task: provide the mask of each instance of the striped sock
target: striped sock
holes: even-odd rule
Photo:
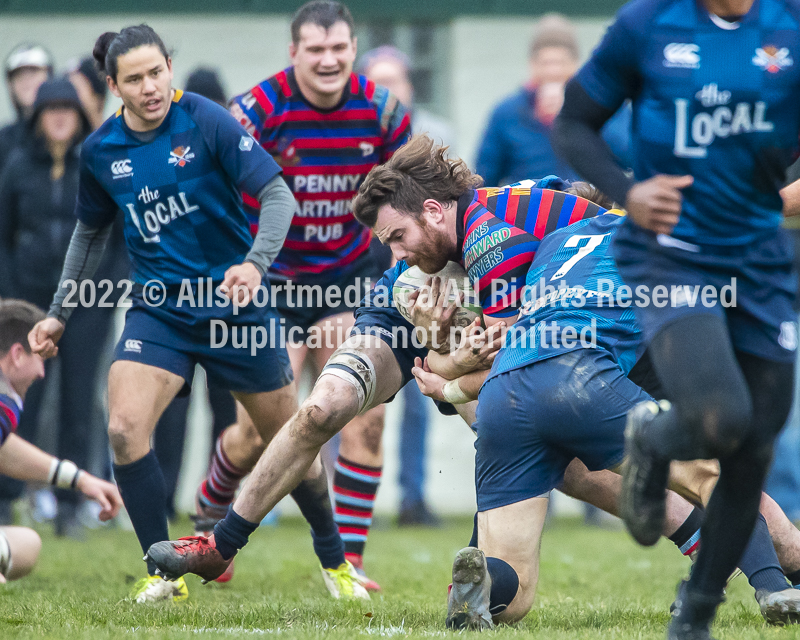
[[[689,556],[700,548],[700,530],[704,517],[704,510],[696,506],[688,517],[682,524],[669,538],[679,549],[684,556]]]
[[[365,466],[351,462],[339,455],[335,465],[334,479],[335,521],[338,526],[340,535],[345,545],[345,556],[354,566],[361,567],[363,563],[362,558],[369,529],[371,525],[375,498],[380,482],[382,468]]]
[[[210,464],[206,480],[201,485],[201,499],[211,506],[226,507],[231,504],[242,478],[249,473],[233,465],[225,453],[222,446],[224,431],[216,441],[215,451]]]

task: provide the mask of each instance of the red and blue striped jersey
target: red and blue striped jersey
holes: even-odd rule
[[[462,263],[477,292],[484,314],[499,318],[515,316],[519,310],[527,273],[542,239],[551,232],[578,221],[604,213],[605,209],[585,199],[558,190],[513,187],[487,188],[470,191],[459,199],[457,231],[462,250]]]
[[[0,372],[0,445],[2,445],[11,433],[15,431],[19,422],[22,406],[19,397]]]
[[[338,106],[327,111],[316,108],[303,97],[296,82],[292,67],[265,80],[246,93],[233,99],[230,110],[233,115],[276,160],[283,170],[283,175],[297,202],[295,214],[285,242],[270,270],[270,274],[295,280],[316,279],[333,269],[338,274],[368,250],[371,232],[357,222],[352,212],[352,200],[366,175],[373,167],[388,160],[395,151],[407,141],[410,134],[410,116],[398,100],[384,88],[359,75],[352,74]],[[244,201],[254,207],[250,230],[257,231],[257,201],[247,196]]]

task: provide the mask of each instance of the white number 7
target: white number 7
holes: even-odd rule
[[[569,248],[576,247],[581,240],[589,240],[586,244],[580,247],[574,256],[565,262],[559,270],[551,277],[550,281],[562,278],[582,259],[588,255],[596,248],[601,245],[603,241],[609,234],[601,235],[574,235],[569,238],[563,246],[565,248]]]

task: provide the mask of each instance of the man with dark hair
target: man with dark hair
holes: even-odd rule
[[[104,521],[116,516],[123,502],[116,487],[81,470],[69,460],[60,460],[42,451],[14,433],[23,407],[23,401],[30,384],[44,376],[44,362],[40,356],[32,353],[27,336],[37,322],[44,318],[45,314],[32,304],[19,300],[0,300],[0,472],[21,480],[46,483],[65,489],[76,489],[102,506],[99,518]],[[39,537],[34,531],[22,527],[0,526],[0,583],[19,578],[30,573],[36,563],[41,545]]]
[[[297,203],[287,238],[268,275],[275,297],[272,302],[286,321],[292,367],[297,378],[307,363],[318,373],[335,349],[343,342],[353,322],[352,308],[363,296],[369,279],[381,275],[369,250],[371,234],[353,217],[351,201],[368,170],[388,160],[409,136],[409,115],[395,96],[352,70],[357,48],[350,11],[340,2],[312,1],[299,8],[292,21],[289,51],[292,66],[265,80],[232,101],[231,113],[277,161]],[[375,591],[380,587],[363,574],[363,553],[382,469],[383,407],[378,408],[356,419],[343,432],[334,474],[335,520],[338,527],[330,531],[330,541],[315,536],[316,544],[332,544],[341,534],[347,556],[366,587]],[[197,496],[199,516],[224,518],[241,479],[254,465],[264,445],[243,436],[241,425],[234,425],[219,437],[207,479],[200,486]],[[292,494],[302,510],[328,501],[327,478],[321,475],[315,483],[306,479]],[[296,286],[315,288],[326,296],[298,299]],[[253,232],[258,229],[256,216],[251,218]],[[327,296],[338,288],[338,296]],[[245,203],[255,202],[246,195]]]

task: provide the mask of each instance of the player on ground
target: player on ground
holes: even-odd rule
[[[659,284],[679,292],[664,306],[649,305],[635,308],[660,382],[671,405],[643,404],[630,414],[630,466],[624,478],[623,516],[630,531],[643,545],[655,542],[663,515],[664,492],[670,460],[719,458],[721,471],[703,529],[704,544],[690,580],[680,585],[677,616],[670,625],[669,638],[707,638],[727,577],[741,555],[756,518],[761,487],[769,465],[774,440],[786,420],[791,405],[797,333],[792,303],[796,281],[791,269],[790,244],[780,227],[782,204],[780,190],[797,144],[800,121],[800,4],[794,0],[702,0],[636,0],[625,6],[588,63],[569,84],[554,138],[571,165],[626,208],[630,217],[615,238],[614,253],[624,282],[653,292]],[[634,179],[627,177],[615,166],[597,131],[627,97],[633,100]],[[736,282],[736,305],[685,305],[685,293],[708,285],[717,292]]]
[[[279,291],[274,302],[290,334],[289,353],[296,379],[309,359],[316,375],[348,334],[353,321],[352,310],[365,293],[365,279],[380,277],[368,248],[371,235],[352,215],[351,201],[367,172],[387,159],[409,138],[409,117],[402,105],[385,89],[352,72],[356,49],[352,16],[344,4],[322,0],[306,3],[296,12],[291,25],[292,42],[289,48],[292,66],[267,79],[232,101],[231,113],[277,161],[297,203],[286,241],[269,271],[269,281]],[[334,477],[335,518],[345,545],[347,559],[355,565],[366,588],[380,589],[363,574],[363,553],[382,467],[383,406],[357,417],[343,430]],[[235,469],[222,463],[230,440],[234,439],[242,426],[234,426],[220,438],[209,476],[198,491],[198,503],[205,516],[223,518],[241,478],[251,469],[264,447],[254,447],[249,464]],[[327,500],[327,485],[320,485],[307,499]],[[298,287],[314,287],[319,294],[298,296]],[[327,294],[338,289],[338,296],[329,298]]]
[[[21,480],[48,484],[64,489],[78,490],[101,506],[99,517],[103,522],[117,515],[123,503],[116,486],[79,469],[70,460],[60,460],[42,451],[14,433],[22,411],[24,398],[30,385],[45,375],[42,357],[32,353],[28,341],[28,333],[45,314],[33,305],[20,300],[0,300],[0,472]],[[24,527],[0,526],[0,583],[20,578],[30,573],[36,564],[41,546],[41,540],[36,532]]]
[[[47,319],[37,324],[30,337],[34,352],[54,356],[70,310],[65,301],[70,280],[79,283],[93,275],[118,209],[125,214],[125,238],[133,264],[132,303],[109,375],[109,437],[114,453],[114,474],[142,549],[168,537],[164,479],[149,440],[162,411],[178,393],[188,391],[196,362],[204,367],[210,380],[232,391],[251,421],[243,431],[268,441],[296,409],[296,395],[286,349],[264,329],[278,321],[273,311],[252,299],[283,241],[295,205],[274,161],[228,113],[210,100],[172,88],[172,62],[160,37],[149,26],[141,25],[100,36],[93,55],[106,73],[110,90],[123,101],[123,107],[83,143],[77,213],[78,221],[57,291]],[[323,564],[323,575],[335,595],[369,596],[349,575],[329,505],[320,504],[315,514],[305,514],[314,529],[315,549]],[[169,583],[156,576],[153,563],[133,594],[136,602],[186,599],[185,583]],[[257,193],[263,223],[254,242],[251,237],[239,192]],[[311,476],[323,475],[319,463]]]
[[[632,299],[621,290],[608,293],[610,283],[619,288],[622,284],[608,246],[624,218],[611,212],[554,232],[544,239],[528,273],[520,319],[510,330],[490,372],[480,373],[486,381],[480,391],[476,425],[476,484],[478,500],[478,549],[468,548],[459,553],[454,564],[447,625],[456,628],[490,628],[494,621],[515,622],[524,617],[532,605],[538,578],[538,548],[547,510],[549,490],[561,486],[567,468],[576,456],[591,470],[618,468],[624,457],[624,429],[628,408],[652,398],[628,378],[641,348],[640,332],[631,309]],[[752,584],[764,618],[775,625],[800,620],[800,594],[787,583],[775,552],[766,520],[762,517],[739,564]],[[445,380],[417,367],[413,370],[425,392],[440,400]]]

